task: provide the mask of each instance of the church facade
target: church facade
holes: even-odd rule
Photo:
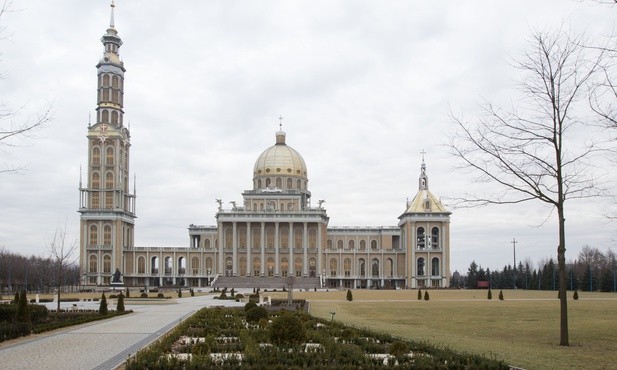
[[[134,245],[136,191],[129,188],[130,133],[123,121],[124,65],[118,53],[122,43],[114,24],[114,6],[112,2],[110,26],[102,38],[104,53],[98,64],[96,123],[87,125],[88,159],[86,184],[80,182],[80,262],[83,272],[83,284],[93,286],[107,286],[120,283],[125,286],[139,286],[208,287],[224,281],[227,286],[266,286],[270,282],[292,277],[316,287],[341,288],[405,288],[449,286],[450,234],[450,213],[429,190],[426,166],[422,159],[417,194],[408,202],[395,227],[330,227],[327,213],[321,200],[316,207],[312,205],[307,166],[300,153],[287,144],[286,133],[281,129],[275,133],[274,144],[263,151],[255,162],[252,175],[252,188],[242,193],[243,202],[225,210],[220,199],[215,226],[190,224],[187,247],[138,247]]]

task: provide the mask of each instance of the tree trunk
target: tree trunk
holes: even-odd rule
[[[558,258],[559,284],[560,310],[560,346],[569,346],[568,322],[567,301],[566,287],[567,281],[567,276],[565,260],[565,222],[563,204],[558,205],[559,231],[559,242],[557,260]]]

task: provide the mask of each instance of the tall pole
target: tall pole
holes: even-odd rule
[[[516,289],[516,246],[517,242],[515,238],[514,237],[512,242],[511,242],[513,246],[513,255],[514,259],[513,270],[513,281],[514,289]]]

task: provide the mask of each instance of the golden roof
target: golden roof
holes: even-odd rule
[[[296,177],[307,179],[307,170],[305,162],[301,155],[294,149],[285,144],[285,133],[281,131],[276,133],[276,144],[266,149],[257,159],[254,166],[254,178],[275,176]]]

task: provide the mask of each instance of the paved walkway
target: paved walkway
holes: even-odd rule
[[[134,313],[116,318],[82,325],[30,338],[24,338],[13,343],[0,345],[0,367],[7,369],[31,369],[35,368],[54,369],[114,369],[141,348],[152,342],[199,309],[204,307],[225,305],[234,306],[243,305],[234,301],[215,301],[211,295],[178,299],[176,304],[148,305],[126,305],[126,309],[132,309]]]

